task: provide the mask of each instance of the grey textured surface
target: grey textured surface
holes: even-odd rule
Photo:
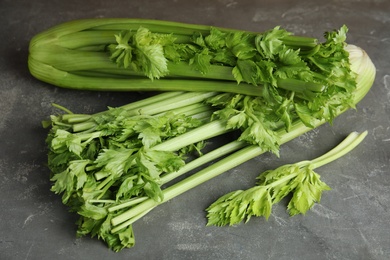
[[[365,259],[390,259],[390,166],[390,4],[389,0],[301,1],[276,0],[258,1],[250,0],[186,1],[182,0],[152,1],[89,0],[45,1],[1,0],[0,5],[1,40],[0,60],[0,259],[224,259],[267,259],[276,260],[299,259]],[[57,24],[76,18],[121,17],[161,19],[261,31],[280,25],[298,34],[319,37],[324,31],[334,29],[346,24],[350,29],[348,41],[365,49],[377,67],[377,78],[371,91],[358,106],[356,111],[349,111],[337,119],[333,126],[325,125],[296,139],[282,147],[280,160],[270,155],[263,155],[242,165],[155,209],[134,225],[137,244],[134,248],[115,253],[108,250],[104,244],[96,239],[75,237],[75,217],[62,205],[59,197],[50,192],[49,173],[45,166],[46,154],[44,142],[46,131],[40,127],[40,122],[54,112],[50,102],[62,104],[77,112],[91,113],[101,111],[107,106],[118,106],[146,96],[140,93],[96,93],[60,89],[38,81],[30,76],[27,67],[28,43],[32,36]],[[319,169],[323,180],[334,189],[324,193],[321,203],[317,205],[305,216],[288,217],[283,203],[275,207],[269,220],[253,219],[248,224],[224,228],[206,227],[205,208],[219,196],[234,189],[243,189],[253,185],[255,176],[262,171],[285,163],[314,157],[330,149],[352,131],[370,131],[364,143],[351,153],[336,162]]]

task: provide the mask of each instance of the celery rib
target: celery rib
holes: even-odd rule
[[[157,81],[152,81],[149,79],[126,79],[86,77],[80,76],[67,72],[59,70],[49,65],[40,62],[30,57],[29,62],[29,66],[34,76],[39,79],[48,83],[59,86],[71,89],[75,89],[95,91],[188,91],[188,90],[200,92],[213,92],[217,90],[225,92],[235,93],[256,96],[261,96],[261,86],[255,86],[247,84],[236,85],[238,84],[233,82],[228,82],[208,80],[199,80],[195,81],[190,79],[186,80],[182,79],[173,80],[169,79],[161,79]]]

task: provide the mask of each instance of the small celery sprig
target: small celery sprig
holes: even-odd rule
[[[320,180],[320,176],[314,170],[343,156],[357,146],[367,135],[367,131],[361,133],[353,132],[337,146],[325,154],[313,160],[303,161],[293,164],[284,165],[274,170],[269,170],[264,172],[259,176],[257,185],[246,190],[239,190],[231,192],[221,197],[207,208],[208,226],[213,225],[217,226],[234,225],[243,221],[248,222],[252,216],[264,216],[267,220],[271,214],[272,206],[280,201],[292,192],[292,197],[287,207],[291,216],[299,214],[305,214],[316,202],[320,202],[322,192],[326,190],[331,190],[329,186]]]
[[[164,55],[164,46],[172,44],[176,39],[170,34],[153,34],[148,29],[141,26],[136,32],[129,31],[123,32],[115,36],[117,44],[110,44],[108,47],[111,53],[110,58],[118,64],[118,66],[126,68],[130,67],[136,71],[141,71],[150,79],[155,79],[165,76],[169,73],[167,62],[168,62]]]

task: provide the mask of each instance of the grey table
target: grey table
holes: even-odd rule
[[[295,259],[318,259],[390,259],[390,166],[390,58],[390,2],[386,0],[308,1],[269,0],[261,1],[250,0],[186,1],[182,0],[150,1],[53,0],[45,1],[1,0],[0,5],[1,43],[0,54],[0,259],[270,259],[274,260]],[[76,112],[92,113],[103,110],[108,106],[117,106],[145,97],[145,93],[84,92],[57,88],[39,81],[30,76],[27,67],[28,44],[32,36],[55,25],[75,18],[124,17],[161,19],[258,31],[263,31],[279,25],[300,35],[321,37],[324,31],[336,29],[345,24],[350,28],[348,41],[365,49],[377,67],[377,78],[371,91],[359,104],[356,111],[351,110],[335,120],[333,126],[325,125],[298,138],[282,147],[279,160],[271,155],[260,156],[188,192],[157,208],[135,224],[136,247],[114,254],[101,242],[96,239],[75,237],[75,222],[77,218],[62,205],[59,197],[50,191],[49,173],[46,167],[45,129],[41,128],[41,121],[56,111],[49,105],[53,102],[65,105]],[[207,227],[204,209],[217,198],[228,191],[250,187],[258,173],[285,163],[314,157],[328,151],[351,131],[370,131],[363,144],[342,159],[320,169],[321,177],[333,190],[324,193],[321,203],[316,205],[307,215],[290,218],[283,203],[275,207],[269,221],[257,217],[244,225],[223,228]]]

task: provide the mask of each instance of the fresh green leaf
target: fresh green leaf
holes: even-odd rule
[[[309,167],[306,167],[302,172],[303,177],[299,176],[299,182],[296,187],[291,200],[288,205],[288,208],[290,215],[304,214],[313,207],[314,204],[320,202],[322,193],[323,191],[330,190],[330,187],[320,180],[320,176],[316,173]]]
[[[209,54],[209,50],[206,48],[199,53],[196,53],[193,58],[190,59],[189,64],[193,66],[199,71],[203,74],[207,74],[209,71],[211,64],[210,62],[212,58],[213,57]]]
[[[205,42],[208,47],[214,51],[218,51],[226,47],[226,33],[214,27],[213,26],[210,30],[210,34],[209,35],[205,37]]]
[[[254,45],[254,36],[251,34],[243,32],[232,32],[227,35],[226,40],[226,46],[237,58],[242,60],[246,60],[250,59],[254,57],[256,53],[256,49]]]
[[[104,208],[90,204],[91,203],[84,203],[80,208],[78,212],[78,214],[84,217],[89,218],[96,220],[104,219],[107,215],[107,213],[108,213],[106,208]]]
[[[108,46],[111,53],[111,59],[115,61],[120,66],[127,68],[131,67],[134,70],[142,71],[145,75],[151,79],[157,79],[168,74],[169,73],[168,69],[167,60],[164,54],[164,46],[173,44],[175,38],[168,34],[157,34],[150,32],[146,27],[141,27],[135,32],[127,31],[115,36],[117,44]]]
[[[282,29],[278,26],[262,34],[257,35],[255,41],[256,48],[259,53],[265,58],[274,58],[277,54],[278,56],[279,52],[285,48],[285,46],[283,42],[283,38],[288,36],[292,34],[288,32],[287,31]]]
[[[75,192],[83,187],[87,180],[87,174],[85,171],[86,166],[91,162],[88,160],[76,160],[69,162],[69,165],[67,169],[60,173],[55,174],[51,179],[54,183],[50,190],[58,194],[63,193],[62,200],[65,205],[70,198]]]
[[[237,81],[239,82],[243,81],[251,84],[256,85],[258,84],[258,80],[259,68],[254,61],[248,60],[237,60],[237,65],[234,69],[233,75],[235,76]]]
[[[109,149],[104,149],[98,156],[95,161],[96,167],[102,169],[100,170],[104,172],[108,172],[112,177],[110,178],[115,178],[119,177],[128,170],[132,166],[134,161],[136,158],[136,151],[132,149],[121,149],[117,150]]]

